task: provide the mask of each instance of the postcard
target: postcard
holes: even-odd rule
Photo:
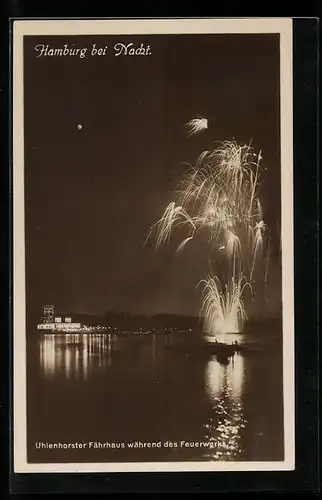
[[[13,235],[13,472],[118,472],[294,470],[294,461],[293,180],[292,97],[292,20],[287,18],[211,19],[14,20],[12,41]]]

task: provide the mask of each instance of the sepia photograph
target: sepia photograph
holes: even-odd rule
[[[291,19],[230,19],[15,21],[13,35],[14,348],[14,464],[16,472],[254,470],[294,469],[294,445],[292,129],[292,54]]]

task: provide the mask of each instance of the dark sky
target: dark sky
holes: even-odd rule
[[[43,303],[54,303],[60,310],[90,313],[101,313],[112,310],[152,314],[161,312],[193,315],[199,312],[199,295],[195,288],[196,282],[207,274],[207,257],[198,241],[179,256],[174,253],[174,245],[165,245],[156,252],[152,243],[143,246],[150,227],[161,215],[164,208],[174,197],[174,189],[184,170],[183,162],[192,161],[215,141],[233,139],[252,143],[257,150],[261,150],[267,170],[263,179],[261,197],[265,212],[264,217],[274,237],[279,232],[280,202],[279,114],[279,41],[277,35],[165,35],[161,36],[126,36],[25,37],[24,91],[25,137],[25,174],[27,305],[29,311],[40,312]],[[34,46],[41,43],[60,48],[66,43],[74,47],[108,46],[109,55],[98,57],[36,57]],[[151,56],[115,57],[112,50],[115,42],[150,44]],[[183,124],[198,114],[210,117],[210,127],[204,134],[187,139]]]

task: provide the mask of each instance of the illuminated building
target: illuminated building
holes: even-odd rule
[[[71,316],[55,316],[55,307],[52,305],[43,305],[43,315],[41,319],[41,322],[37,325],[37,329],[40,330],[56,332],[74,332],[81,331],[82,327],[81,323],[77,322],[72,322]]]

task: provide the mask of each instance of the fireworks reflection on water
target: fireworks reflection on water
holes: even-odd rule
[[[214,358],[208,362],[205,372],[206,390],[213,407],[215,417],[210,417],[205,425],[206,439],[213,443],[213,447],[207,449],[204,458],[219,461],[226,461],[238,459],[242,453],[242,432],[247,423],[243,416],[242,398],[244,375],[244,361],[242,355],[236,354],[229,360],[228,365],[222,365]]]

